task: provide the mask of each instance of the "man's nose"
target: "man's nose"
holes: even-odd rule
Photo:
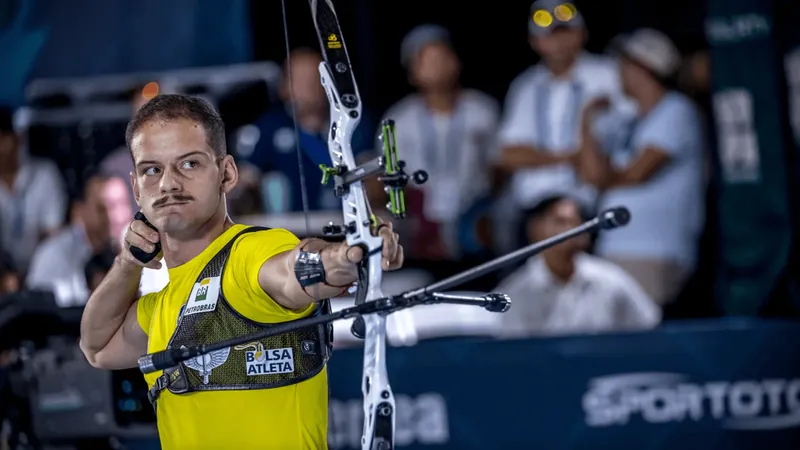
[[[171,192],[178,192],[182,190],[182,186],[180,178],[180,174],[174,169],[170,168],[166,168],[162,177],[160,181],[160,190],[162,193]]]

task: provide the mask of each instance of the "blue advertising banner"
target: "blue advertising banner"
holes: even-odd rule
[[[408,449],[616,449],[800,449],[800,323],[735,320],[692,322],[641,333],[504,341],[491,341],[459,338],[423,342],[411,348],[389,348],[388,369],[397,404],[396,447]],[[361,394],[362,349],[337,350],[330,361],[329,374],[331,390],[329,441],[331,449],[359,449],[363,414]]]

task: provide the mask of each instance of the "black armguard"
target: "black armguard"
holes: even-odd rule
[[[317,252],[308,252],[300,250],[297,255],[294,266],[295,277],[303,288],[325,281],[326,276],[321,257],[321,253]]]

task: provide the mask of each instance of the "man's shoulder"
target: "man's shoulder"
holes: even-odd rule
[[[634,279],[624,269],[612,262],[599,256],[583,253],[576,257],[582,276],[597,280],[601,280],[604,285],[611,287],[625,285],[629,285]]]
[[[522,264],[502,279],[497,289],[500,293],[506,290],[513,290],[518,289],[522,286],[532,286],[540,284],[541,279],[538,275],[541,270],[541,259],[538,255],[529,258]]]
[[[583,52],[579,58],[579,62],[580,66],[590,70],[608,71],[617,72],[619,68],[619,64],[617,59],[607,55],[598,54],[587,52]]]
[[[670,91],[665,95],[664,102],[665,111],[677,115],[688,115],[687,119],[693,118],[695,116],[699,115],[700,111],[699,108],[689,96],[677,91]]]
[[[583,84],[592,86],[602,91],[616,91],[621,89],[621,82],[618,61],[608,56],[595,54],[586,52],[581,55],[577,65],[577,77],[581,80]]]
[[[384,116],[388,119],[398,120],[402,120],[408,117],[412,117],[417,110],[422,104],[422,98],[420,94],[416,93],[412,93],[402,98],[390,106],[387,110]]]
[[[679,92],[671,91],[665,95],[661,102],[643,121],[650,127],[661,127],[665,126],[674,127],[676,123],[680,124],[681,129],[688,133],[692,131],[699,132],[702,128],[702,116],[699,109],[693,101],[687,96]]]
[[[49,265],[71,260],[71,257],[77,256],[71,245],[74,239],[74,231],[70,228],[66,228],[45,239],[35,250],[32,261],[32,265],[40,264],[45,262]]]
[[[509,85],[507,97],[511,97],[518,94],[519,90],[531,86],[546,73],[544,66],[540,64],[532,65],[513,78]]]
[[[58,177],[60,174],[58,167],[55,162],[50,159],[32,156],[27,158],[25,163],[28,167],[34,177]]]
[[[271,247],[289,245],[296,245],[299,239],[294,233],[285,228],[275,228],[252,225],[241,225],[240,229],[237,233],[239,236],[234,245],[239,248],[243,246],[249,247],[253,247],[267,251],[267,247]]]
[[[462,93],[463,98],[471,107],[475,107],[479,110],[499,110],[499,103],[495,98],[484,92],[476,89],[465,89]]]

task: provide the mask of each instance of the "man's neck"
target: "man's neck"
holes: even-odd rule
[[[555,79],[562,79],[568,77],[572,71],[578,58],[577,56],[567,61],[556,63],[551,63],[547,65],[547,67],[551,75]]]
[[[639,115],[643,117],[653,110],[666,94],[667,90],[660,86],[658,86],[651,89],[645,89],[635,95],[635,99],[638,106]]]
[[[567,283],[571,279],[575,272],[575,268],[574,259],[560,255],[556,256],[555,255],[545,254],[544,257],[544,261],[547,267],[556,279],[562,283]]]
[[[168,268],[177,267],[186,263],[200,254],[217,238],[233,225],[233,223],[226,214],[223,220],[212,218],[198,230],[194,230],[190,236],[174,235],[169,235],[165,233],[161,234],[163,254]]]
[[[429,110],[435,113],[448,114],[454,112],[458,98],[459,92],[458,88],[451,88],[453,89],[427,91],[422,94],[426,105]]]

